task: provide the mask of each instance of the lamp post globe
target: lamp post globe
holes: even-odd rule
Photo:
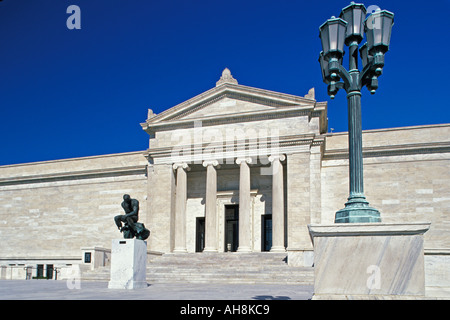
[[[368,50],[373,54],[379,53],[383,54],[387,52],[389,47],[394,17],[393,13],[386,10],[378,10],[371,14],[365,21],[365,30],[367,37]]]
[[[356,41],[357,43],[361,42],[364,36],[364,25],[366,13],[366,7],[362,4],[357,4],[353,2],[350,5],[342,9],[340,16],[343,20],[348,22],[348,26],[346,30],[346,45],[350,45],[351,41]]]
[[[321,39],[324,55],[328,57],[334,57],[338,59],[343,56],[344,50],[345,34],[347,26],[347,22],[339,18],[331,17],[333,18],[329,19],[323,24],[319,28],[320,32],[319,36]]]

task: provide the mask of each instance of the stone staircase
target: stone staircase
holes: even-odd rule
[[[314,272],[312,267],[291,267],[286,263],[287,253],[276,253],[262,252],[260,253],[200,253],[178,254],[166,254],[152,258],[147,264],[147,279],[148,283],[222,283],[226,284],[233,283],[258,284],[287,284],[312,285],[314,280]],[[90,271],[82,272],[82,280],[94,280],[109,281],[110,273],[109,267],[105,267]]]

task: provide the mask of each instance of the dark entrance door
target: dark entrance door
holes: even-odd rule
[[[270,250],[272,246],[272,215],[263,215],[262,218],[263,236],[262,251],[270,251]]]
[[[53,278],[53,274],[54,268],[52,264],[47,264],[46,273],[46,277],[47,279],[51,279]]]
[[[204,250],[205,242],[205,218],[201,217],[198,217],[196,221],[196,252],[201,252]]]
[[[239,205],[226,205],[225,208],[225,249],[224,247],[225,252],[229,251],[233,252],[237,251],[238,247],[239,223]]]
[[[39,280],[39,278],[44,278],[44,265],[42,264],[38,264],[37,267],[37,271],[36,276]]]

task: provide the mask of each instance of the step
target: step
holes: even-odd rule
[[[305,284],[309,285],[313,284],[314,278],[314,272],[312,267],[308,268],[302,267],[290,267],[286,262],[286,253],[202,253],[174,254],[170,253],[155,257],[147,263],[147,281],[150,283],[222,283],[283,284]],[[91,271],[83,272],[82,276],[82,280],[109,280],[110,274],[110,270],[108,266]]]
[[[149,283],[248,283],[271,284],[293,284],[312,285],[314,281],[313,271],[310,275],[293,276],[275,277],[272,275],[268,277],[260,274],[252,276],[247,274],[242,276],[234,275],[226,275],[228,276],[213,274],[207,274],[195,275],[191,274],[187,275],[176,275],[176,276],[161,274],[148,274],[146,278]],[[104,274],[98,274],[94,276],[83,276],[82,281],[109,281],[110,277],[109,272]]]

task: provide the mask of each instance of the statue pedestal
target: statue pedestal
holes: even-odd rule
[[[423,234],[430,228],[430,223],[389,224],[385,223],[340,223],[329,225],[308,225],[309,231],[314,243],[314,268],[315,278],[313,299],[416,299],[424,298],[425,292],[425,280],[423,242]]]
[[[146,275],[147,247],[146,241],[135,239],[115,239],[112,241],[111,254],[111,275],[108,287],[110,289],[132,289],[147,288]]]

